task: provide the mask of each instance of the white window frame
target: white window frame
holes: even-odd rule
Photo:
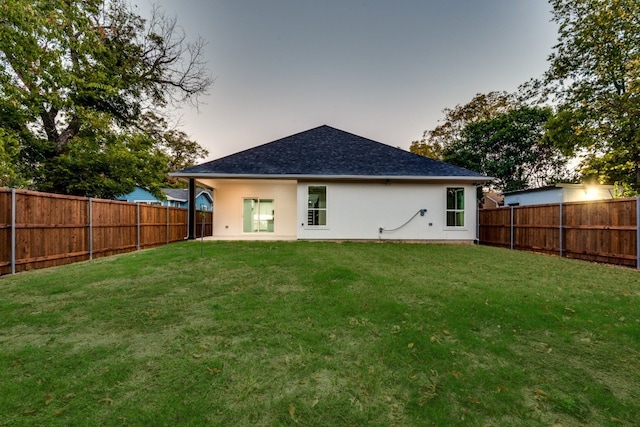
[[[463,187],[447,187],[445,194],[445,224],[446,228],[452,229],[461,230],[465,229],[466,225],[466,215],[465,211],[466,201],[466,189]],[[461,191],[463,204],[462,208],[460,208],[456,205],[458,200],[457,195],[454,195],[454,207],[449,209],[449,195],[450,191],[458,192]],[[449,224],[449,216],[450,212],[454,214],[454,224]],[[462,216],[462,224],[458,225],[456,219],[461,212]]]
[[[328,186],[324,184],[309,184],[306,188],[305,216],[305,228],[310,229],[329,229],[329,207]],[[325,208],[309,208],[309,192],[311,187],[323,187],[325,195]],[[325,224],[310,224],[309,219],[309,214],[314,211],[319,213],[323,211],[324,213]]]
[[[153,200],[134,200],[134,203],[144,204],[148,205],[157,206],[162,206],[162,202],[161,201]]]

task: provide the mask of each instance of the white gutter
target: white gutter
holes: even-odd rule
[[[227,174],[205,173],[189,173],[176,172],[168,174],[173,177],[178,177],[198,179],[280,179],[303,180],[409,180],[432,181],[457,181],[486,182],[492,180],[492,177],[478,176],[404,176],[382,175],[313,175],[291,174]]]
[[[187,199],[181,199],[172,197],[167,195],[166,198],[167,201],[187,202]]]

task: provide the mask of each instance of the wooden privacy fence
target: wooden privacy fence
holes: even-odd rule
[[[481,244],[554,254],[564,257],[621,265],[640,268],[640,255],[638,251],[640,244],[640,198],[634,198],[541,205],[508,207],[493,209],[481,209],[479,213],[479,240]]]
[[[183,208],[156,206],[108,200],[69,196],[1,188],[0,193],[0,275],[32,269],[43,268],[117,254],[184,240],[187,236],[188,224],[187,210]],[[200,212],[197,216],[196,233],[200,238],[204,227],[204,235],[212,235],[212,212]]]

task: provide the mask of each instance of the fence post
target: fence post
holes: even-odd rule
[[[197,224],[196,213],[197,209],[196,204],[196,196],[195,179],[189,178],[188,203],[188,216],[187,225],[188,239],[192,240],[196,239],[196,230]]]
[[[93,258],[93,217],[92,202],[92,198],[90,197],[89,196],[88,200],[89,232],[89,259],[92,260]]]
[[[16,270],[16,190],[11,188],[11,274],[15,274]]]
[[[563,258],[563,204],[564,203],[560,202],[559,207],[559,248],[559,256]]]
[[[167,201],[166,212],[166,243],[168,244],[170,241],[170,216],[169,205]]]
[[[514,206],[510,206],[510,249],[513,250],[514,248]]]
[[[136,203],[136,224],[137,228],[136,245],[136,250],[140,250],[140,203]]]

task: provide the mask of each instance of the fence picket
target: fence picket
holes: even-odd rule
[[[563,207],[563,203],[560,203],[559,206],[559,256],[563,258],[563,231],[564,233],[563,226],[563,211],[564,213]]]
[[[11,274],[15,274],[16,270],[16,193],[15,189],[11,189],[11,237],[10,241],[11,249],[10,248],[11,256],[10,264],[11,266]]]
[[[51,194],[22,190],[0,188],[0,267],[0,275],[38,268],[43,268],[112,255],[184,240],[187,232],[187,210],[183,208],[132,204],[127,202]],[[212,235],[212,212],[204,212],[206,219],[205,235]]]
[[[88,198],[87,205],[88,203],[88,212],[89,220],[88,224],[89,232],[89,259],[92,260],[93,258],[93,217],[92,202],[92,198]]]
[[[583,202],[572,202],[556,204],[506,207],[494,209],[481,209],[479,215],[479,243],[484,244],[554,254],[569,258],[622,265],[640,268],[640,198],[619,199]],[[509,236],[504,230],[510,229]]]

